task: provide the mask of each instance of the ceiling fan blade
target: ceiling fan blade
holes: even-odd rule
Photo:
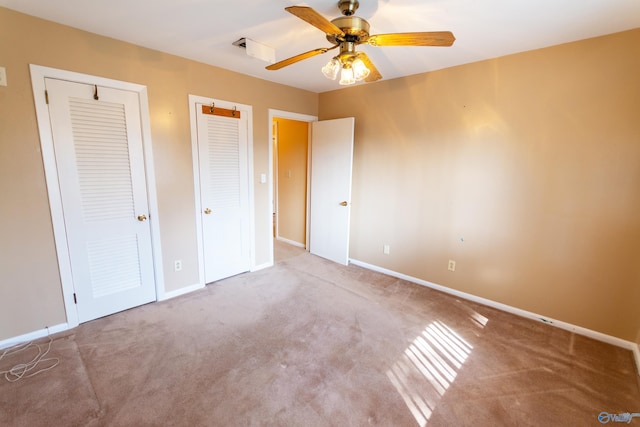
[[[268,70],[278,70],[287,66],[311,57],[321,54],[323,54],[330,50],[334,49],[339,46],[337,45],[330,48],[320,48],[316,49],[300,54],[294,56],[281,61],[275,63],[265,67]]]
[[[370,36],[367,41],[368,44],[375,46],[451,46],[456,39],[450,31],[443,31],[441,32],[415,32],[403,33],[381,34]]]
[[[285,10],[319,29],[329,35],[345,36],[344,35],[343,31],[312,8],[304,6],[292,6],[284,8]]]
[[[381,75],[366,53],[362,52],[357,52],[357,58],[361,59],[370,72],[368,76],[364,80],[367,82],[373,82],[381,79],[382,77]]]

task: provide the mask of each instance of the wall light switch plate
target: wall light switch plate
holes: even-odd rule
[[[5,67],[0,67],[0,86],[7,86],[7,82],[6,71]]]

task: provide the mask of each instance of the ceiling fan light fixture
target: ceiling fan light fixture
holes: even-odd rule
[[[341,76],[339,83],[341,85],[350,85],[355,83],[356,81],[353,68],[350,65],[346,64],[345,65],[342,69]]]
[[[369,76],[370,72],[370,71],[366,66],[362,60],[358,58],[356,58],[352,63],[351,67],[352,67],[354,75],[355,81],[359,81],[363,80]]]
[[[338,58],[334,57],[322,68],[322,72],[324,76],[331,80],[336,80],[338,72],[341,68],[341,64]]]
[[[269,70],[278,70],[282,68],[326,52],[339,48],[339,54],[333,58],[322,69],[323,74],[329,79],[333,80],[337,79],[337,74],[341,69],[341,77],[339,83],[343,85],[350,85],[359,81],[374,82],[383,78],[381,74],[365,52],[357,52],[356,47],[361,44],[367,44],[371,46],[451,46],[455,40],[454,35],[449,31],[413,32],[378,34],[370,35],[369,31],[370,27],[366,20],[354,15],[359,6],[359,0],[338,0],[338,7],[344,16],[329,20],[312,8],[307,6],[293,6],[285,7],[286,11],[325,33],[327,41],[334,46],[314,49],[277,62],[265,67]]]

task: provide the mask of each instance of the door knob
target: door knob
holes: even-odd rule
[[[143,221],[147,220],[147,216],[144,214],[140,215],[139,214],[137,218],[138,220],[139,221]]]
[[[342,206],[348,206],[348,202],[346,201],[344,201],[339,204]]]
[[[204,211],[205,214],[211,214],[212,210],[210,208],[206,208]]]

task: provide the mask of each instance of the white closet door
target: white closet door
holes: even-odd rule
[[[95,86],[52,79],[45,79],[49,100],[49,109],[69,251],[79,321],[84,322],[156,300],[142,142],[139,99],[137,93],[101,87],[97,88],[98,100],[94,99]]]
[[[202,106],[198,104],[197,122],[201,201],[202,210],[201,215],[203,239],[205,284],[250,270],[250,257],[248,167],[247,159],[248,153],[247,114],[240,114],[240,118],[220,116],[202,113]]]

